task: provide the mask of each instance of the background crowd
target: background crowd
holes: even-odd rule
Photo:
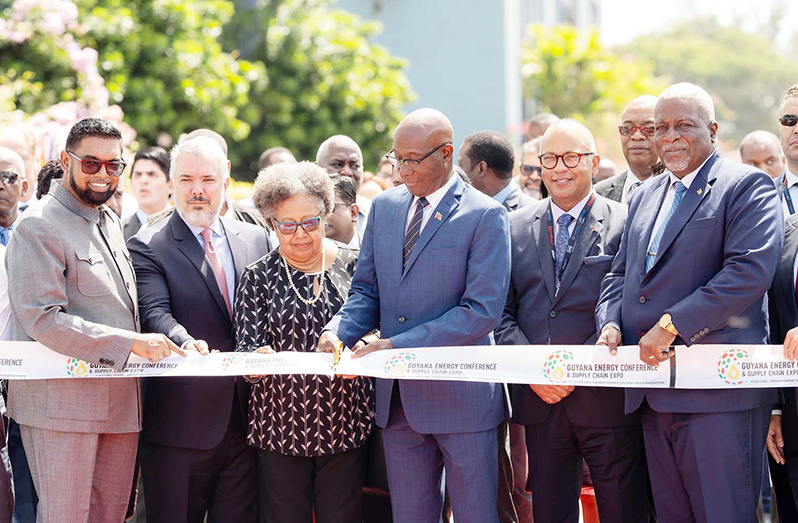
[[[779,135],[754,129],[741,141],[739,164],[718,152],[714,102],[707,92],[693,84],[675,84],[659,94],[633,98],[618,119],[618,139],[628,168],[619,174],[604,164],[590,129],[574,120],[544,113],[530,120],[522,148],[495,130],[469,134],[455,153],[452,126],[444,114],[428,108],[411,112],[393,131],[393,146],[370,174],[357,141],[341,133],[320,142],[315,157],[300,161],[284,146],[262,152],[254,192],[241,202],[229,195],[231,165],[224,136],[205,128],[183,135],[170,152],[156,146],[142,148],[127,166],[120,131],[105,119],[89,118],[73,124],[57,160],[38,165],[32,134],[6,128],[0,135],[1,339],[35,340],[60,353],[120,370],[131,353],[156,361],[174,353],[332,351],[341,342],[360,356],[376,350],[421,346],[585,344],[639,345],[641,361],[653,366],[675,355],[671,346],[701,343],[783,343],[786,358],[798,357],[795,269],[798,256],[793,203],[798,197],[798,85],[787,89],[780,106]],[[453,517],[458,521],[578,521],[582,486],[591,485],[603,521],[755,521],[760,492],[773,490],[780,520],[797,521],[798,417],[794,389],[690,391],[431,382],[293,375],[236,377],[14,381],[8,385],[7,467],[0,476],[3,520],[28,521],[312,521],[436,521]]]

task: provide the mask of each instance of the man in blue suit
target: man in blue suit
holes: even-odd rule
[[[331,351],[340,338],[348,348],[378,325],[383,338],[357,351],[359,355],[382,349],[437,346],[491,345],[491,332],[498,326],[508,287],[510,263],[507,213],[501,205],[468,185],[453,173],[453,131],[448,119],[438,111],[423,109],[412,112],[396,127],[393,149],[388,156],[406,184],[383,193],[373,201],[348,301],[320,338],[320,350]],[[497,426],[508,415],[502,384],[377,379],[376,390],[377,424],[385,429],[383,434],[394,521],[438,523],[443,501],[443,471],[457,522],[497,523]]]
[[[708,93],[695,85],[682,83],[669,87],[659,97],[655,111],[655,145],[668,172],[643,184],[632,196],[621,247],[604,282],[595,315],[601,333],[598,343],[608,345],[612,353],[619,344],[639,344],[641,361],[654,365],[678,355],[671,345],[766,343],[768,332],[765,296],[774,275],[782,246],[783,220],[774,184],[767,174],[745,165],[725,160],[716,149],[718,123],[714,120],[714,105]],[[763,451],[771,407],[779,398],[776,389],[737,389],[713,390],[626,389],[625,412],[641,412],[648,464],[658,518],[661,522],[686,521],[754,522],[763,468]]]
[[[542,176],[550,197],[510,214],[512,268],[509,294],[500,326],[496,331],[496,342],[503,345],[569,345],[594,344],[596,339],[594,312],[602,281],[618,251],[626,216],[626,206],[595,194],[591,181],[599,167],[593,136],[585,126],[571,120],[559,120],[545,132],[541,146]],[[513,421],[525,426],[535,522],[575,522],[579,521],[579,498],[582,485],[583,459],[587,462],[596,493],[601,521],[649,522],[648,484],[640,414],[624,414],[624,389],[551,385],[512,385]]]

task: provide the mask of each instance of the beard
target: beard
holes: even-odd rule
[[[192,197],[186,202],[185,206],[177,205],[175,207],[181,218],[188,224],[193,226],[206,228],[210,226],[219,214],[225,199],[220,198],[215,208],[208,208],[196,207],[191,205],[191,201],[204,201],[210,203],[210,201],[202,197],[196,198]]]
[[[111,184],[107,190],[103,192],[96,191],[90,188],[88,181],[84,189],[77,186],[74,176],[69,176],[69,185],[81,201],[90,206],[97,207],[105,203],[112,197],[116,190],[116,187]]]

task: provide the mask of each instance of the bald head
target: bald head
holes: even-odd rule
[[[2,180],[0,180],[0,226],[7,228],[16,221],[18,214],[18,203],[22,197],[28,192],[28,183],[25,177],[25,163],[22,157],[14,151],[5,147],[0,147],[0,173],[2,173]]]
[[[568,136],[574,144],[582,148],[580,149],[573,149],[574,152],[595,152],[595,143],[594,138],[590,130],[582,124],[574,120],[568,119],[562,119],[552,124],[545,132],[541,144],[541,152],[546,152],[546,141],[551,141],[553,137]]]
[[[453,128],[448,118],[439,111],[432,109],[419,109],[406,116],[395,129],[392,154],[399,160],[397,166],[408,190],[415,196],[424,197],[445,185],[452,173],[453,161]],[[415,159],[424,160],[420,163],[403,161]]]
[[[587,196],[591,191],[593,178],[597,175],[601,158],[595,151],[594,135],[583,125],[573,120],[564,119],[554,123],[544,133],[541,144],[541,161],[543,181],[554,204],[567,211]]]
[[[689,103],[694,106],[706,125],[715,121],[715,114],[714,103],[709,93],[702,88],[694,84],[683,82],[672,85],[664,90],[657,99],[657,108],[664,103],[675,100]]]
[[[17,126],[0,129],[0,146],[8,148],[15,152],[22,158],[25,165],[25,170],[23,174],[27,181],[30,187],[35,186],[35,178],[40,166],[38,148],[36,138],[27,125],[21,127]],[[34,191],[27,191],[29,192],[21,197],[21,201],[28,201]]]
[[[658,97],[651,95],[643,95],[634,99],[627,105],[622,114],[622,119],[625,120],[627,115],[631,112],[640,112],[638,111],[650,112],[653,121],[654,112]]]
[[[22,157],[13,150],[6,147],[0,147],[0,172],[12,171],[24,178],[26,173],[25,163]]]
[[[762,130],[757,130],[747,134],[740,143],[740,153],[742,162],[752,166],[765,172],[775,179],[783,173],[786,167],[786,159],[784,156],[779,139],[776,135],[770,132]]]
[[[332,175],[339,175],[349,177],[357,190],[358,190],[362,181],[363,175],[363,157],[361,149],[357,143],[351,138],[345,135],[334,135],[323,142],[319,147],[316,158],[316,163],[323,167]]]

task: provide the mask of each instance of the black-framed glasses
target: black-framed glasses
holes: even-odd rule
[[[779,121],[783,126],[790,127],[794,127],[798,122],[798,115],[787,114],[780,117]]]
[[[419,159],[400,159],[392,155],[393,150],[384,156],[394,167],[401,168],[405,168],[409,166],[414,169],[416,168],[426,159],[443,147],[447,145],[452,145],[452,142],[445,142],[436,147]]]
[[[351,207],[352,204],[349,204],[345,202],[342,202],[336,201],[330,214],[334,214],[339,206]]]
[[[645,137],[653,137],[655,133],[655,127],[652,123],[652,125],[637,126],[633,125],[620,125],[618,128],[620,134],[624,136],[632,136],[638,129]]]
[[[319,229],[321,221],[321,216],[316,217],[298,222],[289,221],[281,222],[272,219],[272,221],[276,229],[280,231],[284,235],[292,235],[296,233],[297,229],[301,226],[306,233],[310,233]]]
[[[107,175],[113,177],[118,177],[122,175],[127,164],[122,160],[102,161],[94,159],[84,159],[67,150],[66,152],[71,156],[81,162],[81,169],[84,174],[91,175],[98,173],[104,165]]]
[[[11,171],[0,172],[0,180],[6,185],[12,185],[16,184],[19,179],[20,175],[18,173]]]
[[[582,157],[595,155],[594,152],[583,153],[571,152],[567,152],[562,155],[556,155],[552,153],[547,153],[543,154],[538,157],[543,168],[550,169],[555,169],[560,159],[562,159],[564,165],[568,168],[575,168],[581,161]]]
[[[534,174],[541,175],[542,171],[541,166],[536,166],[525,164],[521,164],[519,168],[521,172],[528,176],[532,176]]]

